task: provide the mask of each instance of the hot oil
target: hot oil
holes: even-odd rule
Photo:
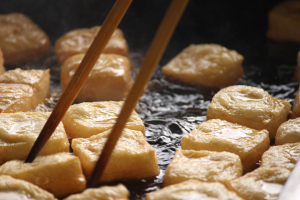
[[[162,188],[163,178],[166,168],[171,161],[175,153],[175,148],[181,148],[181,139],[183,135],[187,134],[195,127],[206,120],[206,111],[215,92],[203,92],[202,90],[191,87],[183,86],[170,82],[161,77],[159,68],[155,74],[146,91],[140,100],[137,111],[146,126],[146,137],[149,143],[155,148],[159,161],[159,165],[162,173],[153,180],[143,180],[137,183],[127,185],[129,189],[134,189],[135,191],[130,198],[144,198],[145,194],[158,189]],[[245,74],[245,78],[240,80],[235,84],[244,85],[248,85],[262,88],[274,97],[287,100],[292,104],[298,90],[299,83],[295,81],[292,76],[296,67],[283,65],[274,67],[278,74],[272,77],[268,77],[269,82],[265,82],[265,77],[264,69],[258,66],[246,66]],[[281,76],[283,70],[287,76]]]
[[[160,173],[156,178],[149,180],[142,180],[124,183],[131,193],[130,199],[143,199],[147,193],[157,190],[162,188],[163,179],[165,171],[174,156],[176,148],[181,148],[181,139],[183,135],[187,134],[195,127],[206,120],[206,111],[216,91],[205,91],[193,87],[185,86],[170,82],[163,78],[161,75],[159,66],[142,97],[141,97],[136,110],[146,126],[146,140],[154,147],[158,157],[158,162],[160,169]],[[262,88],[277,98],[285,99],[293,103],[299,84],[293,78],[294,66],[283,65],[274,67],[270,77],[266,77],[269,73],[264,68],[254,65],[249,66],[244,66],[245,70],[245,78],[241,79],[235,84],[244,85],[248,85]],[[60,69],[57,63],[53,50],[47,57],[19,67],[25,69],[45,69],[50,68],[51,76],[51,97],[43,104],[38,107],[36,111],[51,111],[54,107],[61,94],[60,83]],[[135,77],[143,55],[136,54],[131,55],[133,77]]]

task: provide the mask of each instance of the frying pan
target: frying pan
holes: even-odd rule
[[[296,53],[300,45],[289,43],[281,43],[269,40],[266,36],[268,25],[267,14],[271,8],[282,0],[225,1],[221,0],[206,1],[202,0],[190,0],[185,12],[182,17],[149,85],[139,102],[137,111],[145,124],[147,141],[154,147],[158,156],[161,173],[153,180],[141,180],[134,182],[124,183],[131,192],[130,199],[144,198],[147,193],[161,188],[165,169],[171,161],[176,149],[181,147],[181,137],[189,132],[200,123],[206,121],[206,111],[215,92],[180,85],[167,81],[161,74],[161,67],[180,52],[184,48],[191,44],[214,43],[222,45],[230,49],[234,49],[245,57],[243,65],[246,76],[236,83],[260,87],[269,92],[272,96],[285,99],[293,103],[299,84],[294,78],[294,72],[296,65]],[[28,16],[40,26],[49,36],[53,47],[54,42],[63,34],[73,29],[91,27],[97,25],[101,25],[114,3],[114,0],[62,0],[58,1],[38,0],[0,0],[0,14],[15,12],[20,12]],[[129,45],[129,56],[132,66],[132,76],[134,77],[164,14],[171,0],[134,0],[128,11],[119,26],[123,31]],[[38,68],[51,68],[51,89],[54,101],[59,97],[59,69],[54,52],[52,47],[52,51],[45,59],[17,66],[6,66],[7,70],[17,67],[25,69]],[[54,106],[50,104],[50,109]]]

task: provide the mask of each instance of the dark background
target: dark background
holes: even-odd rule
[[[249,85],[263,88],[276,98],[288,99],[292,104],[299,86],[293,75],[296,65],[296,52],[300,50],[299,45],[290,43],[281,43],[267,39],[266,34],[268,27],[268,13],[271,8],[282,0],[227,1],[223,0],[190,0],[188,5],[160,62],[159,69],[183,49],[191,44],[214,43],[222,45],[230,49],[234,49],[245,57],[243,64],[245,75],[237,84]],[[189,132],[197,125],[206,120],[206,112],[214,93],[204,94],[196,88],[183,86],[171,83],[160,76],[160,70],[158,69],[144,94],[140,100],[138,113],[146,126],[146,139],[154,147],[158,157],[161,174],[154,180],[142,180],[132,183],[126,183],[126,187],[130,190],[130,199],[144,198],[146,193],[159,189],[163,180],[164,171],[170,162],[177,148],[181,147],[181,137]],[[0,14],[15,12],[20,12],[30,17],[49,35],[52,44],[65,33],[75,28],[87,28],[97,25],[101,25],[115,2],[111,0],[0,0]],[[119,26],[123,31],[129,45],[131,60],[138,67],[144,56],[171,0],[134,0]],[[47,61],[30,65],[25,64],[23,68],[51,68],[51,85],[59,84],[59,68],[53,51]]]
[[[244,64],[252,64],[264,61],[268,52],[267,41],[265,34],[267,30],[267,12],[281,0],[226,1],[222,0],[190,0],[185,12],[178,26],[162,59],[161,64],[164,64],[184,48],[193,43],[197,44],[204,43],[216,43],[224,46],[230,49],[234,49],[246,57]],[[72,29],[86,27],[91,27],[97,25],[101,25],[106,17],[115,1],[110,0],[29,0],[1,0],[0,5],[0,14],[15,12],[20,12],[25,14],[32,18],[50,37],[52,43],[63,34]],[[126,38],[129,44],[130,51],[137,52],[144,54],[146,51],[171,0],[134,0],[121,23],[119,26],[124,32]]]

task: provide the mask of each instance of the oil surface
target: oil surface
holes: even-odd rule
[[[191,130],[202,122],[206,121],[206,112],[213,96],[218,91],[209,91],[179,84],[167,81],[161,74],[161,66],[158,66],[145,92],[138,103],[136,111],[144,122],[146,129],[146,140],[154,147],[158,157],[158,163],[161,170],[159,175],[154,180],[143,180],[123,183],[130,191],[130,199],[144,199],[146,194],[161,188],[165,171],[174,156],[176,148],[181,148],[181,139],[183,135],[188,134]],[[293,77],[295,65],[272,65],[272,73],[268,75],[268,71],[258,65],[248,65],[244,66],[245,72],[245,77],[239,80],[236,84],[241,85],[248,85],[262,88],[274,97],[288,100],[292,104],[296,95],[299,84]],[[42,69],[51,68],[51,88],[52,95],[46,102],[38,107],[36,111],[51,111],[61,94],[60,83],[60,71],[53,51],[47,57],[21,66],[22,69]],[[132,68],[132,76],[135,77],[142,59],[142,55],[134,53],[129,54],[131,60]],[[11,69],[8,66],[7,70]]]

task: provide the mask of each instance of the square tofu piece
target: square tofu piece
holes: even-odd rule
[[[300,11],[299,13],[300,7],[300,2],[298,1],[284,1],[272,8],[268,15],[269,23],[269,27],[267,32],[267,36],[271,39],[278,41],[285,41],[300,42]]]
[[[0,163],[16,159],[25,160],[29,153],[36,139],[40,133],[50,114],[51,113],[37,112],[27,112],[25,113],[19,112],[17,113],[0,113]],[[42,149],[39,155],[47,155],[56,153],[61,152],[69,152],[69,142],[62,123],[60,123],[50,138]]]
[[[3,200],[22,200],[20,199],[29,200],[42,200],[40,199],[47,200],[56,200],[56,198],[50,193],[45,190],[42,189],[33,184],[23,180],[16,179],[6,175],[1,175],[0,178],[0,199]]]
[[[34,109],[39,104],[44,102],[46,98],[50,96],[50,71],[49,69],[45,70],[24,70],[17,68],[18,69],[6,71],[4,74],[0,75],[0,83],[21,84],[27,85],[31,87],[32,87],[33,95],[32,99],[30,101],[32,105],[32,109]]]
[[[215,94],[207,111],[207,119],[220,119],[235,123],[251,128],[258,130],[262,130],[264,129],[268,130],[270,138],[271,139],[275,138],[276,132],[279,125],[286,121],[288,115],[291,108],[289,101],[275,98],[273,97],[267,92],[260,88],[249,86],[238,85],[225,88],[221,90]]]
[[[88,138],[99,133],[112,129],[117,119],[123,104],[123,102],[106,101],[108,102],[97,102],[83,103],[72,105],[70,107],[66,113],[62,121],[64,125],[67,135],[71,138]],[[129,129],[141,131],[145,134],[145,128],[143,122],[135,111],[133,111],[125,127]]]
[[[233,50],[230,50],[226,48],[216,44],[207,44],[195,45],[193,44],[188,47],[184,49],[181,53],[174,58],[162,68],[162,72],[167,78],[184,83],[201,87],[214,88],[224,87],[231,85],[244,75],[242,64],[244,57]]]
[[[287,143],[293,143],[300,142],[300,128],[299,130],[300,124],[300,118],[295,118],[297,119],[291,119],[281,124],[278,129],[276,135],[275,141],[275,145],[281,145]]]
[[[0,75],[4,73],[5,72],[5,68],[3,64],[4,64],[3,54],[1,48],[0,49]]]
[[[241,177],[234,180],[228,181],[226,185],[228,189],[229,189],[237,193],[241,197],[246,200],[266,200],[277,199],[278,196],[290,173],[290,171],[284,168],[275,168],[259,167],[259,168]]]
[[[55,43],[55,52],[57,56],[59,64],[63,65],[61,64],[69,57],[73,55],[82,53],[86,53],[88,49],[92,43],[95,37],[100,30],[101,26],[97,26],[90,28],[85,28],[72,30],[68,32],[58,39]],[[124,37],[122,30],[116,29],[102,53],[111,54],[117,54],[121,55],[126,56],[128,51],[128,46],[127,42]]]
[[[68,153],[60,153],[44,156],[40,156],[36,157],[32,163],[25,163],[20,160],[14,160],[7,162],[0,167],[0,175],[8,175],[18,179],[24,180],[36,185],[60,198],[64,197],[70,194],[80,192],[84,190],[86,185],[86,181],[81,168],[79,159],[75,156]]]
[[[232,153],[226,152],[217,152],[209,151],[201,150],[203,151],[186,150],[176,149],[176,152],[171,162],[167,168],[165,173],[164,182],[164,186],[166,186],[182,182],[188,180],[193,179],[201,181],[210,182],[219,182],[223,183],[226,181],[234,179],[239,177],[242,175],[243,169],[239,156]]]
[[[201,150],[216,151],[220,152],[225,151],[237,154],[240,158],[243,165],[243,173],[248,172],[256,168],[259,161],[263,153],[269,148],[270,144],[268,131],[264,130],[256,130],[237,124],[217,119],[213,119],[202,123],[195,128],[188,134],[182,137],[182,149],[187,150]]]
[[[0,47],[2,48],[4,59],[5,64],[20,64],[34,59],[44,55],[50,51],[50,42],[49,38],[45,32],[38,27],[31,19],[24,15],[19,13],[12,13],[10,14],[0,15]]]
[[[128,58],[120,55],[114,54],[101,54],[100,58],[97,61],[89,75],[78,94],[75,100],[76,102],[97,101],[110,101],[108,100],[118,101],[123,100],[126,96],[130,89],[132,84],[130,62]],[[61,85],[63,90],[65,89],[74,75],[82,60],[85,54],[77,54],[68,58],[61,67]]]
[[[82,193],[70,195],[70,196],[62,200],[65,200],[111,200],[128,200],[129,196],[129,192],[125,186],[121,184],[116,185],[118,186],[104,186],[97,188],[87,189],[83,192]]]
[[[144,178],[153,178],[159,174],[158,160],[154,149],[146,140],[142,132],[128,129],[125,128],[112,154],[105,170],[100,180],[101,183],[105,183],[117,181],[136,180]],[[74,152],[74,155],[78,156],[81,162],[83,170],[87,177],[91,176],[92,172],[106,141],[111,131],[105,131],[107,132],[100,133],[89,138],[77,138],[72,140],[72,148]]]
[[[195,180],[188,180],[183,182],[165,187],[163,189],[155,191],[150,193],[146,196],[146,200],[202,200],[207,200],[211,199],[216,200],[243,200],[233,192],[228,190],[223,184],[216,182],[203,182]]]
[[[26,85],[22,84],[14,84],[0,83],[0,113],[12,113],[22,111],[27,112],[25,111],[29,111],[33,109],[32,101],[31,101],[34,97],[34,93],[31,86]]]
[[[273,146],[262,155],[261,162],[261,167],[279,167],[286,168],[290,170],[292,170],[294,167],[300,155],[300,143],[290,143],[286,144],[277,146]]]

